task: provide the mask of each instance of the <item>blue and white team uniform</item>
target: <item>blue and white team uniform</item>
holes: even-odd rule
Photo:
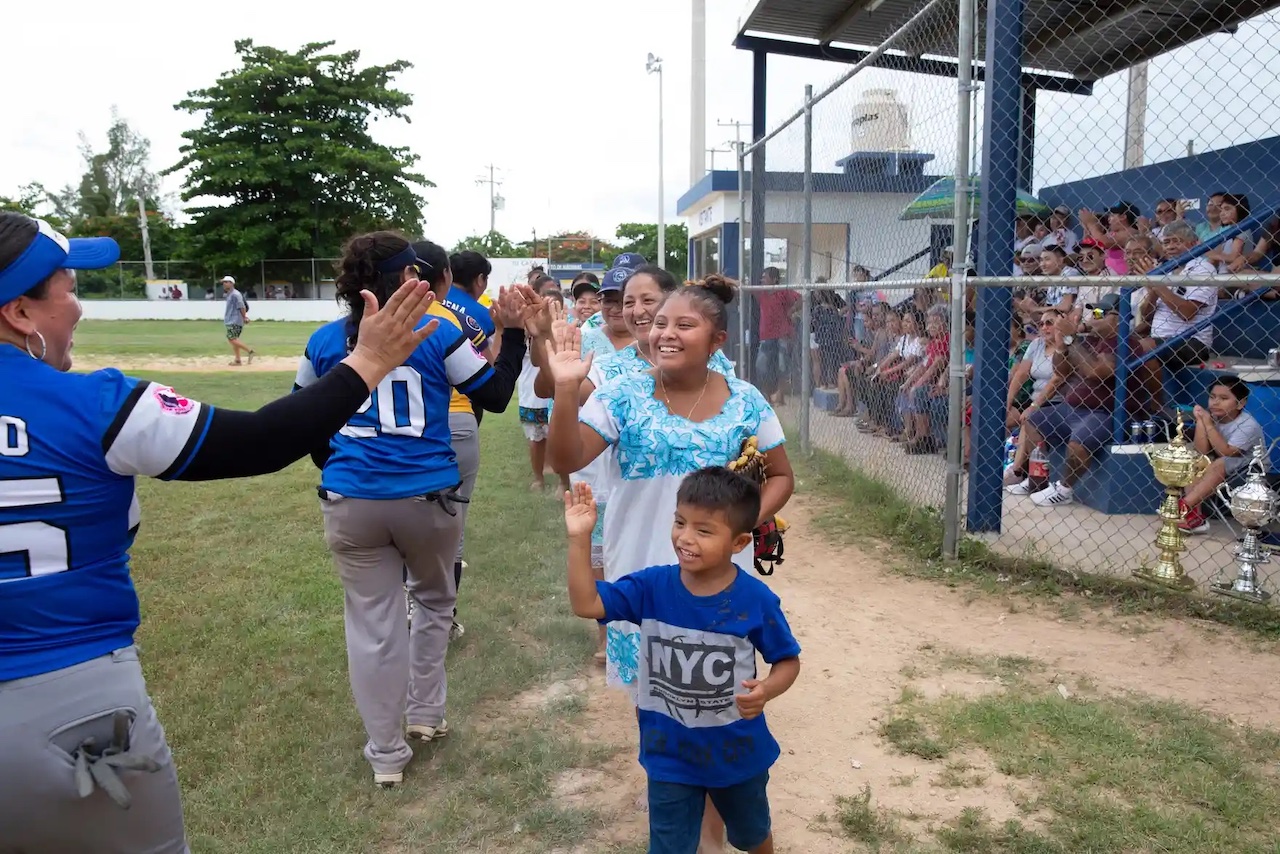
[[[86,850],[78,823],[97,824],[101,850],[186,851],[179,792],[173,759],[149,699],[133,642],[141,612],[130,574],[129,552],[141,522],[134,477],[177,478],[202,446],[213,409],[164,387],[107,370],[85,375],[63,373],[11,346],[0,345],[0,606],[0,729],[6,745],[0,763],[0,850],[7,841],[22,850],[61,851]],[[76,789],[75,763],[95,764],[98,759],[83,743],[96,738],[99,752],[111,742],[117,712],[130,721],[130,752],[151,770],[115,771],[136,804],[131,816],[99,789],[83,800]],[[5,733],[5,724],[21,726],[19,734]]]
[[[745,850],[760,844],[770,832],[766,791],[767,773],[781,753],[763,715],[744,720],[735,701],[744,680],[757,678],[756,652],[769,664],[800,656],[800,647],[789,628],[778,597],[763,582],[738,567],[736,578],[725,590],[710,596],[694,596],[683,583],[678,564],[646,567],[614,582],[596,582],[607,620],[638,624],[640,640],[635,679],[640,739],[639,759],[649,779],[652,850],[669,850],[664,831],[696,843],[698,823],[681,828],[679,814],[685,810],[663,808],[667,803],[694,800],[699,807],[705,795],[702,789],[723,790],[711,794],[729,828],[731,844]]]
[[[489,308],[455,284],[441,302],[448,309],[456,315],[463,330],[477,350],[482,352],[488,348],[491,338],[496,334],[496,327],[490,314]]]
[[[670,413],[665,404],[654,397],[655,379],[645,371],[619,375],[594,391],[580,411],[579,420],[600,435],[615,455],[604,529],[604,564],[607,580],[614,581],[640,569],[678,562],[669,536],[661,535],[674,517],[678,487],[685,476],[706,466],[725,466],[740,455],[745,439],[756,435],[761,453],[783,444],[785,437],[775,412],[754,385],[726,376],[730,395],[719,414],[698,423]],[[640,638],[637,626],[616,620],[608,625],[606,654],[608,684],[634,689],[637,676]],[[753,543],[734,557],[739,565],[753,565]]]
[[[447,733],[445,660],[457,597],[454,565],[463,525],[460,469],[450,438],[450,400],[453,392],[478,392],[495,377],[495,370],[475,348],[453,311],[433,302],[423,323],[436,318],[438,329],[380,383],[362,407],[330,440],[331,454],[322,467],[320,490],[326,540],[344,588],[344,617],[351,688],[368,736],[364,751],[378,784],[395,785],[413,756],[406,735],[430,739]],[[341,318],[313,333],[299,367],[296,385],[304,388],[346,356],[351,321]],[[405,590],[413,601],[412,616],[406,615]],[[519,359],[518,345],[508,358]]]
[[[408,498],[451,489],[459,484],[458,468],[450,442],[448,418],[452,390],[465,394],[485,384],[495,372],[463,333],[455,314],[433,302],[423,323],[435,318],[440,322],[435,333],[420,345],[404,364],[390,372],[351,420],[330,441],[331,454],[322,471],[321,488],[342,497],[378,500]],[[320,328],[310,337],[295,380],[295,388],[305,388],[345,358],[352,324],[344,317]]]

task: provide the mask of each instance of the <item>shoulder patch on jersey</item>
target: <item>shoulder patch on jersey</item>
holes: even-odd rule
[[[153,395],[163,411],[173,415],[184,415],[189,413],[196,407],[194,402],[180,395],[173,389],[169,387],[158,387],[153,390]]]
[[[483,332],[477,320],[471,315],[467,314],[465,317],[465,321],[469,329],[477,333]]]

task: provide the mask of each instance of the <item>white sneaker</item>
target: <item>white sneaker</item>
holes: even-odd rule
[[[403,771],[398,772],[381,774],[375,772],[373,776],[375,785],[382,788],[391,788],[400,784],[403,780]]]
[[[1015,473],[1015,465],[1011,463],[1005,466],[1003,472],[1003,485],[1007,487],[1017,485],[1021,480],[1025,480],[1025,475],[1021,476]]]
[[[1074,502],[1074,492],[1072,488],[1066,486],[1060,481],[1056,481],[1047,488],[1031,496],[1031,500],[1035,505],[1043,507],[1066,505]]]
[[[445,737],[448,733],[448,724],[446,720],[442,720],[438,726],[433,727],[428,725],[414,724],[407,725],[406,734],[408,739],[417,741],[428,742]]]
[[[1019,496],[1026,496],[1031,494],[1031,484],[1029,478],[1024,478],[1022,481],[1005,487],[1005,491],[1009,494]]]
[[[452,624],[449,633],[449,641],[455,641],[461,638],[465,633],[465,626],[455,619]]]

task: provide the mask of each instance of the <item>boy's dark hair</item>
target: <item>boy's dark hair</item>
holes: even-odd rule
[[[761,504],[761,489],[755,482],[724,467],[715,466],[701,469],[686,476],[679,487],[677,495],[677,505],[684,504],[704,509],[724,512],[734,535],[751,532],[756,526]]]
[[[1238,376],[1229,374],[1220,376],[1212,383],[1211,388],[1217,386],[1223,386],[1237,399],[1243,401],[1248,399],[1250,392],[1249,386]]]

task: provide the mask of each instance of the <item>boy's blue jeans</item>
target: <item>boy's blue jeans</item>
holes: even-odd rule
[[[767,793],[768,771],[754,778],[727,788],[712,788],[649,780],[648,789],[650,832],[649,854],[697,854],[706,799],[708,795],[725,822],[729,844],[742,851],[749,851],[763,843],[772,831]]]

